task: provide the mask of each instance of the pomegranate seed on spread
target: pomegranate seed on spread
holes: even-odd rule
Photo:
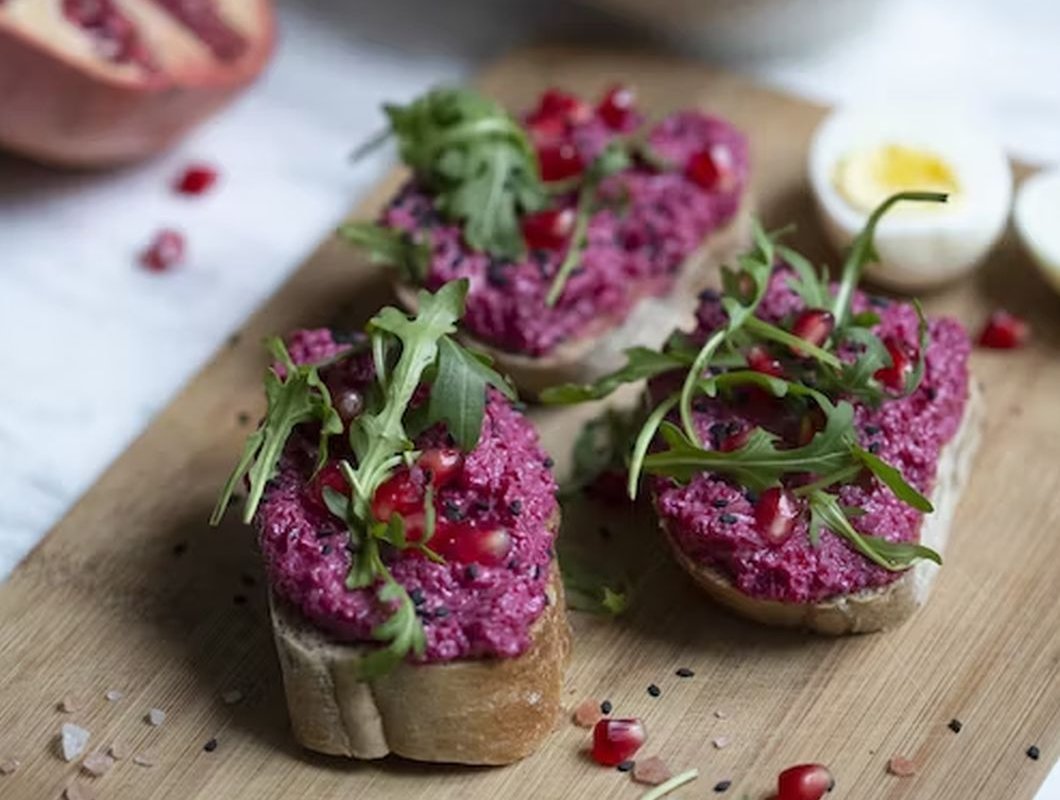
[[[618,719],[606,718],[598,721],[593,730],[593,739],[590,756],[598,763],[605,766],[616,766],[631,758],[644,743],[646,736],[642,723],[637,719]]]
[[[150,245],[140,256],[140,263],[147,269],[154,272],[163,272],[177,265],[183,261],[186,247],[184,238],[182,234],[172,229],[165,229],[156,234]]]
[[[908,777],[913,776],[916,772],[916,766],[914,762],[907,758],[895,755],[888,762],[887,769],[890,774],[900,777]]]
[[[212,166],[204,164],[194,164],[187,167],[177,178],[173,186],[174,190],[182,195],[199,196],[210,190],[216,183],[219,175],[217,170]]]
[[[592,728],[599,722],[602,716],[599,706],[596,701],[590,699],[586,699],[579,704],[575,709],[572,716],[573,721],[578,727],[587,728]]]
[[[421,455],[416,463],[393,473],[372,496],[373,515],[386,520],[394,510],[404,516],[407,540],[420,541],[425,531],[424,505],[430,485],[435,505],[435,535],[427,544],[445,558],[445,563],[432,562],[415,549],[401,551],[389,565],[392,576],[406,588],[426,633],[426,663],[487,656],[516,657],[530,647],[530,628],[550,602],[546,592],[553,567],[551,521],[556,511],[556,484],[532,424],[498,392],[489,389],[479,443],[470,453],[456,451],[442,428],[431,428],[415,440]],[[371,590],[349,590],[345,584],[350,562],[348,531],[341,521],[321,508],[321,489],[311,479],[315,466],[315,434],[295,431],[255,517],[270,582],[276,594],[299,608],[309,621],[343,641],[367,641],[386,615]],[[325,360],[344,349],[327,330],[297,332],[287,342],[294,363]],[[339,386],[361,390],[373,379],[372,358],[361,354],[320,370],[333,393]],[[316,481],[333,481],[326,466]]]
[[[672,776],[672,772],[661,758],[657,756],[653,756],[643,759],[638,759],[635,763],[632,776],[634,781],[649,785],[658,785],[663,783]]]
[[[617,130],[624,131],[628,130],[636,124],[636,95],[630,87],[623,85],[616,85],[609,89],[595,111],[608,127]]]
[[[981,346],[994,349],[1013,349],[1022,346],[1030,337],[1030,327],[1024,320],[1004,310],[997,310],[990,315],[979,335],[978,342]]]

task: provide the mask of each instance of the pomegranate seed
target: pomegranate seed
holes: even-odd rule
[[[758,533],[768,542],[774,545],[780,545],[790,537],[794,529],[796,519],[800,511],[798,502],[793,495],[779,487],[771,487],[762,492],[755,506],[755,526]]]
[[[583,172],[585,166],[582,157],[573,144],[569,142],[562,142],[554,144],[545,144],[537,149],[541,179],[547,182],[558,181],[577,176]]]
[[[990,315],[979,336],[978,343],[984,347],[996,349],[1012,349],[1020,347],[1028,340],[1030,333],[1030,327],[1024,320],[1004,310],[1000,309],[995,311]]]
[[[621,130],[627,127],[634,117],[636,95],[630,87],[619,84],[610,88],[597,108],[597,114],[607,126],[613,129]]]
[[[372,500],[371,508],[373,516],[380,521],[388,521],[395,512],[406,518],[416,513],[422,513],[424,504],[424,487],[415,481],[409,469],[403,468],[386,480],[378,487]]]
[[[546,120],[556,119],[575,124],[584,123],[592,117],[592,111],[587,104],[574,94],[555,88],[550,88],[542,94],[537,108],[531,113],[529,120],[531,124]]]
[[[778,777],[778,792],[776,800],[819,800],[834,788],[835,782],[827,767],[819,764],[802,764],[784,770]]]
[[[417,461],[418,465],[431,476],[431,483],[436,488],[440,488],[452,482],[458,475],[462,469],[464,461],[463,455],[459,450],[452,448],[432,448],[423,451]]]
[[[528,247],[533,249],[556,250],[565,245],[569,238],[575,223],[575,213],[572,207],[560,210],[549,210],[528,214],[522,218],[522,231]]]
[[[338,462],[329,462],[317,472],[308,484],[309,498],[320,510],[326,510],[327,508],[324,498],[324,487],[330,488],[340,493],[349,494],[349,485],[341,470]]]
[[[751,428],[746,427],[742,429],[724,436],[719,442],[718,446],[718,450],[722,452],[731,452],[742,448],[746,443],[750,436]]]
[[[479,527],[472,523],[464,522],[451,524],[441,521],[428,545],[446,560],[462,563],[475,563],[487,566],[497,566],[504,563],[511,549],[512,542],[510,534],[504,528],[491,528]]]
[[[908,373],[912,370],[917,355],[903,340],[892,337],[886,337],[884,344],[891,358],[891,365],[880,369],[874,373],[874,377],[887,388],[893,391],[901,391],[904,387]]]
[[[807,309],[799,314],[792,326],[792,334],[816,346],[822,345],[831,334],[834,328],[834,317],[830,312],[819,309]],[[793,348],[797,355],[801,355],[801,351]]]
[[[173,187],[175,191],[181,194],[197,196],[203,194],[213,187],[218,178],[218,171],[211,166],[203,164],[193,164],[185,169],[175,182]]]
[[[716,145],[693,154],[686,163],[684,176],[706,191],[724,190],[728,188],[732,171],[732,156],[728,149],[722,146]]]
[[[639,719],[616,719],[606,718],[601,720],[594,726],[591,753],[592,759],[603,766],[615,766],[631,758],[645,742],[646,734],[643,725]]]
[[[798,446],[805,446],[813,439],[814,435],[825,427],[826,419],[824,413],[818,406],[809,411],[800,418],[797,439]]]
[[[182,234],[172,229],[162,229],[155,237],[149,246],[140,256],[140,264],[153,272],[163,272],[178,264],[183,260],[185,253],[185,240]]]
[[[779,360],[772,356],[764,346],[756,344],[751,347],[747,354],[747,361],[750,369],[757,372],[776,377],[781,377],[783,374],[783,368]]]

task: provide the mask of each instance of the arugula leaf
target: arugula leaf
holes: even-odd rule
[[[597,202],[597,195],[601,183],[609,176],[628,168],[631,164],[631,159],[627,150],[619,142],[611,142],[594,160],[586,170],[579,194],[574,226],[567,252],[557,271],[546,297],[546,305],[550,307],[555,305],[561,295],[569,277],[580,261],[587,243],[588,226]]]
[[[641,346],[625,350],[627,365],[602,377],[592,384],[567,384],[548,388],[540,393],[539,398],[543,403],[551,405],[573,404],[600,399],[609,395],[621,385],[655,377],[655,376],[687,366],[688,362],[667,352],[659,352]]]
[[[328,437],[343,432],[342,422],[332,405],[329,391],[318,375],[318,364],[294,365],[281,339],[273,337],[266,344],[277,360],[284,365],[285,377],[281,379],[275,370],[270,368],[265,375],[265,388],[268,404],[265,418],[248,438],[238,463],[226,481],[210,518],[211,526],[219,523],[238,485],[246,477],[250,483],[242,517],[245,524],[252,520],[268,483],[274,476],[287,439],[299,424],[317,420],[321,426],[318,465],[326,460]]]
[[[402,277],[408,282],[419,286],[427,278],[430,255],[430,249],[426,244],[414,241],[408,232],[365,221],[357,221],[342,225],[339,229],[339,233],[344,239],[365,251],[371,262],[397,268]]]
[[[913,304],[918,317],[918,351],[916,363],[913,369],[907,377],[903,390],[903,396],[909,396],[918,388],[922,380],[926,364],[926,355],[930,341],[928,323],[919,300],[914,299]]]
[[[415,606],[405,588],[391,577],[387,578],[377,593],[378,601],[385,605],[396,604],[393,615],[373,629],[372,634],[376,640],[387,643],[385,647],[375,650],[360,660],[357,667],[358,677],[362,680],[370,680],[389,672],[410,653],[420,657],[426,649],[426,639],[422,624],[416,614]],[[383,570],[389,576],[384,565]]]
[[[487,385],[492,385],[504,393],[510,399],[514,399],[514,392],[505,379],[496,372],[478,356],[457,345],[446,335],[438,341],[438,364],[437,373],[431,387],[428,417],[430,422],[444,421],[455,440],[465,451],[472,450],[479,437],[485,410]]]
[[[434,196],[437,207],[448,218],[462,223],[465,241],[474,249],[502,258],[517,258],[525,249],[519,222],[521,214],[543,208],[547,197],[539,177],[536,155],[524,128],[495,102],[467,89],[435,89],[406,106],[386,105],[385,109],[402,158]]]
[[[788,286],[800,296],[808,308],[826,309],[831,301],[828,273],[824,271],[818,272],[807,258],[790,247],[777,244],[776,249],[778,256],[793,269],[796,275],[788,279]]]
[[[884,461],[874,454],[856,445],[851,448],[855,458],[865,466],[901,500],[908,505],[924,513],[930,513],[934,510],[930,501],[904,479],[900,471],[892,465]]]
[[[631,603],[628,591],[618,587],[625,582],[606,575],[594,565],[565,546],[561,537],[557,546],[561,548],[559,563],[563,580],[567,606],[572,609],[589,613],[616,616],[626,611]]]
[[[580,430],[573,447],[573,463],[570,476],[561,489],[561,497],[570,497],[590,485],[602,474],[610,469],[623,472],[626,468],[632,432],[640,427],[634,421],[634,415],[630,412],[624,413],[610,407],[601,415],[587,422]]]

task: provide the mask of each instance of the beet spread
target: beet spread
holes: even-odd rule
[[[462,326],[480,340],[505,351],[535,356],[546,355],[564,342],[597,334],[622,322],[640,297],[668,293],[682,264],[708,235],[729,223],[738,210],[748,178],[748,147],[743,135],[723,121],[695,112],[678,112],[652,128],[647,140],[652,153],[675,168],[661,171],[643,163],[607,179],[600,190],[604,207],[593,214],[588,227],[588,244],[556,304],[550,308],[544,301],[566,252],[566,247],[532,249],[519,261],[500,260],[467,248],[459,227],[443,220],[434,208],[432,198],[413,183],[406,186],[383,214],[384,225],[427,236],[432,251],[425,286],[432,290],[453,279],[468,277],[472,283]],[[573,123],[568,136],[556,153],[570,153],[571,170],[588,163],[624,130],[609,127],[610,113],[587,116]],[[577,198],[573,194],[558,199],[556,210],[573,209]],[[551,145],[539,149],[539,161],[556,158]],[[533,133],[534,120],[527,123]]]
[[[513,657],[522,654],[531,645],[530,628],[549,602],[545,594],[553,567],[551,524],[557,511],[556,486],[532,425],[501,395],[490,388],[481,437],[473,451],[464,455],[462,467],[435,494],[439,526],[463,526],[482,531],[503,531],[505,556],[501,564],[471,563],[452,558],[439,565],[413,550],[400,551],[389,564],[392,575],[411,595],[426,632],[425,662],[492,656]],[[344,642],[372,641],[372,629],[386,618],[371,590],[348,590],[345,583],[350,566],[347,529],[319,505],[311,484],[316,439],[296,433],[289,441],[277,476],[268,489],[255,518],[273,591],[299,609],[313,623]],[[326,359],[343,348],[327,330],[296,332],[287,345],[296,364]],[[343,391],[364,386],[373,379],[370,358],[353,357],[321,371],[336,397]],[[419,448],[451,448],[444,431],[434,428],[416,440]]]
[[[678,547],[693,560],[720,570],[744,593],[755,598],[800,603],[817,602],[833,596],[886,585],[902,575],[874,565],[825,528],[817,547],[809,542],[805,514],[796,521],[794,532],[779,545],[766,542],[755,527],[755,505],[747,490],[724,478],[701,473],[685,486],[658,477],[653,484],[656,508]],[[908,482],[927,495],[933,490],[941,448],[955,435],[963,415],[969,391],[968,355],[971,345],[962,327],[950,318],[931,320],[923,381],[910,397],[885,400],[878,409],[855,404],[859,444],[899,469]],[[866,511],[853,521],[858,530],[894,541],[918,541],[922,515],[876,481],[843,485],[839,501]],[[720,401],[698,398],[694,415],[703,446],[718,448],[722,441],[756,424],[790,438],[793,420],[785,418],[777,405]],[[878,300],[858,291],[853,298],[853,311],[873,310],[882,318],[876,333],[915,349],[919,321],[912,305]],[[788,272],[776,271],[757,315],[771,323],[790,318],[803,309],[802,300],[787,287]],[[706,294],[698,312],[700,338],[723,323],[725,317],[716,296]],[[840,353],[848,361],[854,356]]]

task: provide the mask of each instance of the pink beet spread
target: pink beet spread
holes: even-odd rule
[[[753,503],[743,488],[721,477],[700,473],[685,487],[665,479],[654,480],[655,506],[682,551],[696,561],[721,570],[744,593],[755,598],[797,603],[808,603],[890,583],[902,575],[880,568],[849,547],[843,539],[825,529],[817,547],[810,545],[805,515],[797,522],[794,534],[779,546],[767,544],[755,530]],[[948,318],[930,320],[930,339],[923,382],[910,397],[884,401],[878,409],[855,404],[860,444],[900,469],[905,478],[925,495],[931,495],[941,448],[957,433],[969,392],[969,339],[960,324]],[[862,508],[868,512],[851,520],[858,530],[894,541],[917,541],[922,514],[899,501],[886,487],[873,480],[867,489],[855,483],[840,490],[841,503]],[[697,404],[696,423],[705,446],[715,446],[722,425],[745,426],[756,424],[780,433],[791,420],[765,417],[752,409],[711,400]],[[901,337],[913,346],[917,341],[918,319],[912,305],[873,299],[858,291],[853,302],[855,312],[871,309],[882,317],[877,333]],[[758,315],[776,323],[803,308],[802,300],[786,286],[787,271],[777,270]],[[698,335],[703,336],[726,318],[715,297],[706,295],[700,307]]]
[[[475,449],[466,455],[463,472],[456,482],[440,491],[435,505],[472,521],[506,528],[513,542],[506,564],[492,567],[451,562],[437,564],[410,550],[395,554],[389,565],[393,575],[412,595],[425,628],[427,641],[425,662],[493,656],[516,657],[531,645],[530,628],[548,604],[546,589],[553,566],[551,521],[557,509],[555,480],[532,425],[501,395],[490,388],[481,437]],[[298,608],[313,623],[344,642],[371,641],[371,630],[385,618],[370,590],[350,590],[344,585],[350,562],[344,525],[309,502],[306,488],[316,454],[312,436],[294,436],[289,443],[276,478],[270,485],[256,518],[269,579],[275,592]],[[289,340],[289,351],[297,364],[326,359],[343,348],[326,329],[296,332]],[[330,388],[364,386],[372,377],[370,358],[353,357],[323,370],[324,377]],[[416,441],[420,447],[443,446],[448,435],[435,428]]]
[[[642,164],[608,179],[600,191],[611,204],[592,215],[588,230],[588,246],[554,308],[545,306],[545,298],[567,250],[533,250],[519,262],[502,261],[466,248],[459,227],[444,222],[434,210],[430,196],[410,183],[383,214],[383,223],[404,230],[425,232],[433,249],[426,285],[432,291],[454,278],[467,277],[471,283],[463,326],[479,339],[506,351],[534,356],[545,355],[567,340],[593,335],[622,322],[640,297],[668,293],[681,264],[708,235],[732,220],[740,204],[748,179],[748,148],[744,136],[724,121],[695,112],[678,112],[654,127],[648,139],[652,152],[674,165],[676,170],[660,172]],[[709,192],[684,176],[683,168],[692,154],[709,148],[727,168],[727,177]],[[588,164],[616,134],[595,117],[577,126],[571,139]],[[557,208],[574,207],[576,196],[560,197]]]

